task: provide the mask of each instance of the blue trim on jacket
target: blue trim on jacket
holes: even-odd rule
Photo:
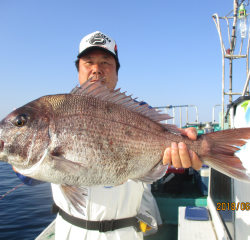
[[[29,186],[33,186],[45,183],[44,181],[37,180],[23,175],[19,173],[16,173],[16,174],[20,179],[23,183]]]

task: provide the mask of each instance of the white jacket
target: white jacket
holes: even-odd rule
[[[88,195],[86,207],[84,210],[85,216],[80,213],[75,211],[73,207],[67,203],[58,185],[52,184],[53,197],[56,204],[58,206],[70,215],[87,220],[97,221],[126,218],[136,216],[140,208],[144,188],[142,183],[136,183],[129,179],[126,183],[116,187],[98,187],[88,188]],[[77,227],[67,222],[58,214],[56,221],[55,234],[55,240],[127,240],[139,240],[144,238],[142,232],[136,232],[133,226],[103,233],[96,231],[92,231]]]

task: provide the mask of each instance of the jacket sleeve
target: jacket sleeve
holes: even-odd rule
[[[17,172],[13,166],[13,170],[17,173],[16,174],[23,183],[29,186],[33,186],[45,183],[44,181],[37,180],[23,175]]]

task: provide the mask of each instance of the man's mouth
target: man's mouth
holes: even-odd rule
[[[105,84],[106,82],[106,78],[94,79],[93,77],[93,79],[89,81],[92,83],[94,83],[100,80],[101,80],[101,84]]]

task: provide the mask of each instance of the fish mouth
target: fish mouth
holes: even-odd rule
[[[3,151],[4,145],[4,140],[3,142],[0,138],[0,152]]]

